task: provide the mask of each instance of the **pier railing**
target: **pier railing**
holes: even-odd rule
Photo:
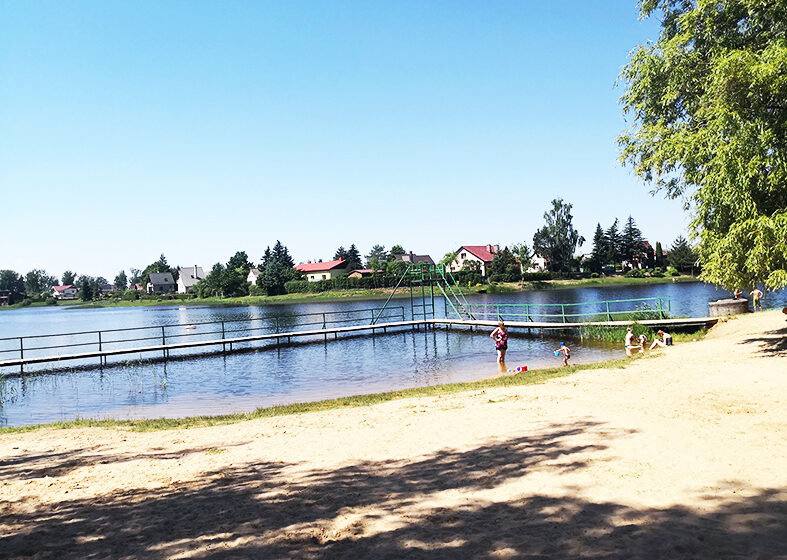
[[[612,321],[618,319],[665,319],[672,308],[669,298],[653,297],[651,298],[642,298],[573,303],[539,304],[510,304],[506,303],[482,304],[472,303],[468,304],[468,310],[473,317],[480,320],[543,322],[560,322],[564,323],[594,321]]]
[[[389,306],[383,310],[377,308],[263,316],[254,318],[157,325],[153,326],[123,328],[0,338],[0,361],[19,358],[52,356],[56,357],[68,349],[77,349],[81,352],[101,351],[122,348],[132,348],[140,343],[164,345],[168,343],[229,338],[259,334],[277,334],[281,332],[294,332],[298,330],[325,329],[342,326],[373,324],[376,318],[405,321],[405,306]]]

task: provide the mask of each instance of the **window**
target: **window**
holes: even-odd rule
[[[322,276],[323,281],[324,280],[326,279],[326,275],[324,273]]]
[[[460,258],[462,259],[466,259],[466,253],[461,253]]]

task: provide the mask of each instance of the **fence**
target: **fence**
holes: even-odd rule
[[[671,310],[671,301],[667,298],[653,297],[631,299],[590,302],[551,304],[468,304],[468,310],[472,317],[481,320],[501,320],[535,322],[560,322],[565,323],[587,321],[611,321],[617,319],[665,319]],[[579,312],[579,306],[587,307],[587,311]]]
[[[258,334],[277,334],[281,332],[294,332],[311,328],[326,329],[342,326],[373,324],[375,317],[392,320],[405,320],[405,310],[403,306],[390,306],[385,309],[376,308],[270,316],[256,318],[198,322],[186,324],[167,324],[154,326],[125,328],[0,338],[0,361],[36,357],[58,357],[66,349],[77,349],[81,352],[91,352],[135,347],[142,343],[164,345],[168,343],[230,338]]]

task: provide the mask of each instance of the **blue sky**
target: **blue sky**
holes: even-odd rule
[[[560,197],[574,204],[575,225],[590,240],[596,225],[632,215],[648,238],[666,245],[686,230],[688,220],[679,202],[650,196],[646,187],[617,162],[616,135],[625,128],[614,82],[632,47],[657,36],[657,21],[639,22],[635,1],[581,0],[557,2],[0,2],[0,188],[4,209],[0,230],[4,245],[0,266],[23,272],[36,266],[58,275],[65,269],[112,278],[121,268],[142,268],[164,252],[171,264],[209,266],[243,249],[256,261],[268,245],[281,238],[298,261],[331,258],[337,246],[356,243],[364,254],[377,242],[439,257],[462,244],[530,242],[553,198]]]

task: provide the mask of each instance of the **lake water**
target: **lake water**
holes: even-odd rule
[[[325,342],[321,337],[287,347],[263,343],[246,352],[176,359],[165,362],[138,362],[127,356],[111,367],[100,368],[96,360],[53,372],[19,376],[7,367],[0,382],[0,425],[21,425],[84,418],[126,418],[169,417],[249,411],[257,407],[482,378],[500,374],[489,333],[442,329],[398,332],[375,336],[343,337]],[[250,307],[141,307],[96,309],[34,308],[0,312],[0,338],[20,336],[177,324],[197,326],[190,334],[207,333],[217,325],[199,325],[209,321],[255,320],[257,325],[271,324],[269,317],[276,315],[344,312],[382,306],[382,302],[352,301]],[[570,289],[472,296],[472,303],[517,303],[546,304],[654,297],[670,298],[673,315],[706,316],[708,301],[729,295],[701,283],[647,286]],[[560,365],[553,353],[558,341],[547,336],[512,335],[507,358],[507,367]],[[570,340],[573,363],[592,362],[624,355],[621,347]],[[766,303],[774,307],[787,304],[787,292],[769,294]],[[411,305],[408,299],[391,302],[409,319]],[[333,317],[367,318],[367,310]],[[297,328],[296,320],[281,321],[281,329]],[[168,341],[176,340],[179,329],[167,328]],[[85,335],[67,340],[76,345],[94,335]],[[6,341],[0,350],[18,347],[14,341]],[[442,300],[436,300],[437,316],[443,315]],[[232,337],[271,331],[240,331]],[[299,320],[321,322],[319,315]],[[73,352],[86,351],[90,347],[74,347]]]

